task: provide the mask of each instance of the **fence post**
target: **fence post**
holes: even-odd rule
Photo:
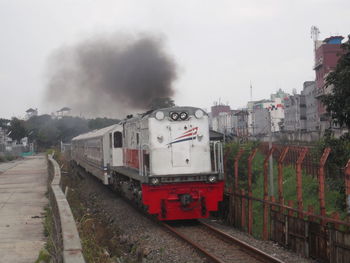
[[[255,148],[251,153],[248,158],[248,232],[251,236],[252,234],[253,217],[252,204],[252,165],[252,161],[256,154],[257,150],[257,148]]]
[[[297,191],[297,201],[299,213],[299,218],[303,218],[303,214],[301,213],[303,210],[302,190],[302,164],[307,152],[308,152],[308,147],[307,149],[306,147],[302,149],[298,157],[296,165],[296,177],[297,187],[296,185]]]
[[[290,147],[285,147],[282,152],[279,158],[278,163],[278,193],[279,203],[282,205],[284,205],[283,191],[283,163],[288,152],[289,148]],[[284,211],[283,207],[281,207],[280,211],[282,212]]]
[[[319,186],[319,198],[320,212],[321,216],[326,216],[325,197],[325,182],[324,167],[331,150],[328,146],[327,148],[325,148],[323,153],[320,159],[319,166],[318,180]],[[321,220],[321,224],[324,226],[325,223],[324,220]]]
[[[272,222],[272,219],[270,215],[270,223],[269,221],[270,229],[270,236],[275,237],[275,230],[274,225],[275,224],[272,224],[276,222]],[[275,206],[273,205],[271,205],[270,211],[274,212],[276,216],[276,210],[277,210]],[[270,200],[272,203],[276,203],[276,200],[274,196],[272,196],[271,195]],[[276,217],[275,218],[276,220]]]
[[[350,158],[345,168],[345,185],[346,197],[347,211],[347,215],[350,215]]]
[[[224,158],[224,180],[226,186],[227,174],[227,161],[229,160],[227,160],[231,152],[231,150],[229,147],[225,152],[224,156],[223,160]]]
[[[304,223],[306,224],[305,229],[305,256],[308,257],[310,256],[310,224],[315,221],[315,218],[312,216],[316,213],[315,212],[314,206],[310,205],[308,207],[308,214],[309,212],[308,220]]]
[[[268,200],[269,202],[268,189],[268,162],[270,157],[273,153],[275,149],[273,146],[268,152],[264,160],[263,167],[264,165],[264,194],[263,213],[263,240],[268,240],[268,210],[269,206],[267,202]]]
[[[238,178],[239,180],[238,169],[239,161],[244,151],[244,149],[242,148],[240,148],[237,154],[234,159],[234,179],[235,177],[234,185],[235,193],[238,193]]]
[[[288,209],[288,212],[286,216],[286,228],[285,232],[286,231],[285,242],[286,248],[289,244],[289,218],[292,217],[293,217],[294,212],[292,210]],[[294,206],[294,201],[292,200],[288,200],[287,204],[289,208],[290,207],[293,208]]]
[[[331,263],[335,262],[334,263],[338,262],[338,251],[337,247],[338,237],[337,239],[338,234],[337,233],[339,229],[339,225],[335,223],[332,223],[331,225],[329,242],[330,252],[330,261]],[[331,218],[338,220],[339,220],[340,217],[338,212],[333,212],[331,216]],[[349,162],[348,163],[349,165]]]
[[[245,214],[246,204],[245,197],[245,193],[244,189],[241,189],[241,226],[242,230],[245,228],[246,224],[246,218]]]

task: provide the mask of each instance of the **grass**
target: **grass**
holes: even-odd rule
[[[95,210],[95,204],[93,200],[82,200],[81,196],[78,192],[82,190],[78,187],[79,181],[73,183],[74,179],[68,180],[65,178],[66,183],[69,183],[70,189],[72,189],[69,193],[68,198],[78,229],[83,251],[82,250],[86,262],[94,263],[95,262],[104,263],[119,262],[132,263],[136,262],[134,259],[134,254],[138,247],[136,243],[131,246],[127,245],[121,245],[120,243],[118,230],[106,222],[104,216]],[[95,212],[90,212],[92,208]]]
[[[36,263],[47,263],[52,262],[52,258],[57,258],[57,256],[59,252],[55,244],[54,239],[55,239],[54,228],[53,214],[50,206],[46,206],[44,210],[45,211],[44,216],[45,216],[44,225],[44,234],[47,240],[45,244],[44,248],[41,249],[39,253],[38,258],[35,262]]]
[[[6,155],[0,155],[0,163],[3,162],[11,161],[16,159],[17,157],[13,155],[9,154],[4,154]]]
[[[318,192],[319,187],[317,178],[307,174],[303,170],[302,177],[302,190],[303,206],[305,211],[309,206],[313,206],[315,213],[320,215],[320,210]],[[283,196],[286,203],[289,200],[293,200],[295,209],[297,204],[296,175],[295,167],[290,166],[283,167]],[[255,181],[252,187],[253,197],[263,199],[263,188],[264,184],[263,171],[263,162],[264,156],[258,152],[255,159],[253,162],[253,175],[255,171]],[[346,217],[346,213],[339,204],[343,196],[339,191],[333,190],[326,184],[325,189],[325,193],[326,209],[327,215],[331,215],[334,212],[339,212],[342,218]],[[261,202],[253,201],[253,230],[254,236],[261,238],[261,236],[263,225],[263,206]],[[274,196],[278,201],[277,174],[278,174],[276,161],[274,163]],[[241,181],[240,184],[244,185]]]

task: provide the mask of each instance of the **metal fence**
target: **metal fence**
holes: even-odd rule
[[[20,156],[24,153],[29,151],[29,147],[28,147],[21,145],[14,145],[9,148],[7,148],[5,144],[0,144],[0,155]]]
[[[252,235],[258,236],[265,240],[271,240],[304,256],[314,258],[322,262],[350,262],[350,222],[348,217],[340,219],[339,212],[327,213],[325,202],[325,166],[331,149],[327,148],[318,157],[312,156],[310,149],[306,147],[288,147],[276,145],[269,149],[265,145],[261,145],[257,148],[250,150],[246,163],[240,162],[245,149],[239,149],[234,156],[226,151],[224,164],[227,172],[228,158],[233,157],[233,164],[232,174],[224,175],[227,180],[224,203],[222,209],[222,215],[228,223]],[[303,196],[303,185],[302,176],[303,172],[317,178],[318,188],[317,196],[318,208],[310,205],[305,210]],[[263,177],[262,196],[253,196],[253,161],[258,151],[264,155],[263,164],[258,175]],[[296,200],[285,200],[283,171],[285,166],[292,167],[295,171],[296,186],[295,191]],[[278,167],[277,182],[277,193],[274,197],[269,194],[268,169],[269,155],[273,155]],[[344,185],[346,197],[350,197],[350,160],[343,171]],[[243,177],[239,172],[239,165],[246,166],[246,173]],[[256,213],[260,213],[263,222],[256,222]],[[248,182],[242,184],[242,177]]]

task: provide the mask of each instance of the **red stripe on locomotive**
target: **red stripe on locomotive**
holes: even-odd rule
[[[139,169],[139,150],[137,149],[125,149],[124,147],[123,151],[124,155],[125,165],[128,167]]]

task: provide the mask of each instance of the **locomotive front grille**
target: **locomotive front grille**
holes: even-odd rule
[[[196,182],[203,181],[207,181],[208,176],[206,175],[203,175],[199,176],[184,176],[178,177],[180,176],[172,177],[169,176],[165,177],[161,177],[161,183],[170,183],[179,182],[183,182],[198,181]]]

